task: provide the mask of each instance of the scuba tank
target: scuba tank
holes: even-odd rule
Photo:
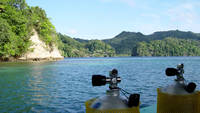
[[[191,82],[187,84],[183,76],[184,72],[184,65],[182,64],[178,65],[177,64],[177,68],[167,68],[165,72],[168,77],[175,76],[176,76],[176,79],[175,79],[173,84],[162,88],[158,88],[157,91],[157,113],[200,113],[200,108],[199,110],[200,102],[200,93],[199,91],[195,91],[196,85],[195,83]]]
[[[196,84],[192,82],[191,81],[188,85],[186,82],[183,76],[184,72],[184,65],[182,64],[178,65],[177,64],[177,68],[167,68],[165,72],[167,76],[176,76],[177,78],[175,79],[173,84],[161,89],[161,91],[169,94],[189,94],[194,92],[196,87]]]
[[[93,75],[92,78],[92,85],[95,86],[102,86],[108,84],[109,84],[109,88],[106,92],[106,95],[101,97],[96,98],[86,101],[86,113],[139,113],[139,103],[140,95],[138,94],[131,94],[120,88],[116,85],[121,82],[121,78],[118,75],[118,71],[115,69],[114,69],[109,73],[109,77],[108,77],[101,75]],[[130,94],[129,98],[125,98],[121,96],[120,95],[120,90],[123,94],[125,93]]]

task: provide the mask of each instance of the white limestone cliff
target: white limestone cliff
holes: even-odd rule
[[[30,46],[30,50],[32,50],[26,53],[21,57],[20,56],[19,60],[34,60],[32,61],[37,60],[35,61],[42,60],[56,60],[65,58],[61,55],[61,54],[57,47],[54,44],[52,48],[52,49],[42,41],[39,38],[39,37],[38,33],[34,30],[33,31],[34,34],[30,37],[31,42],[32,40],[32,45]]]

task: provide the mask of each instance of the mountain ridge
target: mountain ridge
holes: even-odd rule
[[[134,49],[136,49],[138,43],[141,42],[149,42],[155,40],[162,40],[168,37],[171,37],[181,39],[199,40],[200,40],[200,36],[199,33],[195,33],[190,31],[171,30],[166,31],[158,31],[148,35],[145,35],[139,32],[131,32],[123,31],[119,34],[114,37],[114,38],[102,40],[106,43],[109,44],[115,49],[117,54],[125,54],[129,56],[133,54]]]

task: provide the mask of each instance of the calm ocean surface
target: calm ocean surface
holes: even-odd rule
[[[85,113],[85,107],[84,102],[89,99],[99,96],[104,96],[107,88],[108,90],[108,85],[100,87],[92,87],[91,82],[91,78],[93,74],[103,74],[108,76],[108,72],[114,68],[118,69],[119,73],[119,76],[121,76],[122,80],[118,86],[132,93],[141,93],[141,107],[151,106],[152,104],[156,104],[156,94],[157,96],[156,88],[163,86],[166,86],[172,83],[175,77],[169,77],[165,76],[165,69],[168,67],[174,67],[180,63],[185,63],[185,78],[189,81],[195,82],[198,86],[197,89],[200,89],[200,57],[125,57],[123,58],[67,58],[61,61],[54,62],[38,63],[0,63],[0,112],[50,112],[54,113],[58,112],[73,113]]]

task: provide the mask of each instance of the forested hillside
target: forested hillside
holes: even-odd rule
[[[63,56],[68,57],[107,57],[114,56],[115,54],[115,50],[109,45],[99,40],[90,40],[90,41],[79,39],[79,41],[77,41],[70,37],[56,32],[55,28],[50,21],[46,14],[44,10],[38,7],[32,7],[28,6],[25,0],[1,0],[0,3],[0,60],[8,60],[11,58],[18,58],[22,56],[26,53],[33,50],[29,48],[32,44],[33,43],[29,40],[32,35],[33,35],[33,31],[36,30],[39,35],[40,40],[44,41],[49,47],[53,47],[53,45],[55,45],[59,47],[59,48],[62,52]]]
[[[146,44],[150,42],[151,41],[159,40],[163,40],[168,37],[171,37],[179,39],[192,40],[195,41],[200,40],[200,35],[196,33],[191,32],[187,32],[176,30],[170,30],[172,31],[168,31],[156,32],[150,35],[145,35],[139,32],[125,32],[125,31],[121,33],[115,37],[111,39],[103,40],[105,43],[110,44],[114,49],[115,47],[116,54],[121,55],[119,54],[131,56],[137,56],[139,55],[144,56],[139,53],[138,52],[138,44],[141,42],[145,42]],[[171,54],[169,55],[176,56],[182,56],[182,54]],[[194,56],[199,54],[190,53],[188,53],[184,55],[189,55],[193,54]],[[162,56],[161,53],[153,55],[154,56]],[[175,48],[179,45],[174,45],[170,48]],[[163,51],[156,51],[159,52],[165,52]],[[194,44],[192,43],[191,43],[190,44]],[[177,40],[179,41],[181,40]],[[194,45],[190,45],[192,46]],[[190,52],[189,50],[188,52]]]
[[[109,44],[115,49],[116,53],[116,54],[120,55],[119,54],[127,56],[130,56],[132,54],[132,50],[137,48],[136,47],[136,46],[138,42],[144,41],[148,41],[150,39],[146,38],[146,36],[141,33],[129,32],[123,32],[121,33],[115,37],[111,39],[103,40],[105,43]]]
[[[62,42],[63,43],[58,45],[61,45],[58,47],[62,50],[65,57],[110,57],[115,55],[115,50],[109,45],[100,40],[83,40],[79,39],[79,41],[76,40],[68,36],[64,35],[63,35],[60,33],[58,33],[58,36],[59,38]]]
[[[18,58],[33,49],[29,49],[32,43],[29,39],[33,35],[33,31],[37,31],[40,39],[49,47],[58,46],[59,50],[62,51],[63,56],[68,57],[100,57],[123,56],[200,56],[199,47],[200,34],[191,32],[187,32],[176,30],[155,32],[155,33],[149,35],[145,35],[139,32],[126,32],[124,31],[115,37],[111,39],[101,40],[85,40],[78,38],[72,38],[66,35],[61,34],[56,32],[55,28],[50,21],[46,14],[44,10],[38,7],[32,7],[28,6],[25,0],[1,0],[0,3],[0,60],[8,60],[11,58]]]
[[[26,4],[25,0],[1,0],[0,3],[0,59],[3,60],[7,60],[10,58],[17,58],[21,56],[28,51],[30,51],[29,48],[31,44],[30,40],[29,40],[33,30],[34,29],[37,31],[40,36],[41,40],[42,40],[48,45],[51,47],[52,45],[57,43],[58,40],[54,26],[51,23],[47,17],[47,16],[44,10],[38,7],[31,7]]]
[[[137,48],[137,49],[136,53],[132,53],[138,56],[200,56],[200,41],[189,40],[184,39],[180,39],[168,37],[163,40],[158,40],[150,41],[149,43],[145,42],[142,42],[138,43]]]

